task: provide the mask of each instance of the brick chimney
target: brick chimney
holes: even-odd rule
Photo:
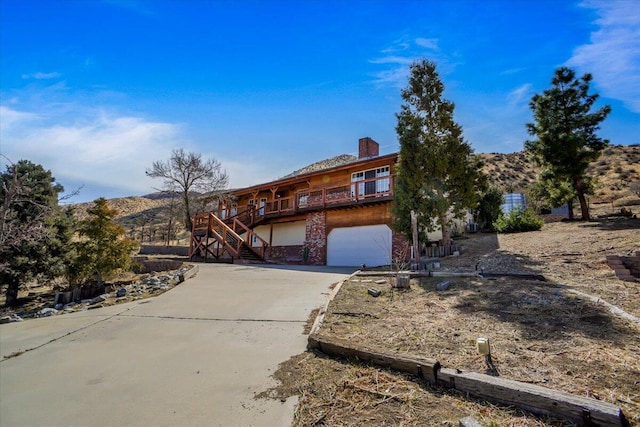
[[[359,138],[359,152],[358,159],[361,159],[379,156],[379,144],[369,137]]]

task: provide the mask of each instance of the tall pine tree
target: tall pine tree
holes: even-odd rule
[[[75,243],[76,256],[69,266],[68,276],[71,285],[77,285],[88,281],[91,277],[95,277],[97,283],[100,284],[117,272],[130,268],[133,264],[132,256],[138,248],[138,243],[125,237],[126,231],[122,226],[115,221],[118,211],[109,207],[108,201],[102,197],[94,201],[94,205],[87,210],[88,217],[80,222],[78,233],[80,241]]]
[[[589,210],[585,195],[589,193],[592,186],[585,173],[590,163],[598,159],[603,149],[609,144],[608,140],[600,138],[596,135],[600,124],[612,110],[608,105],[590,113],[598,97],[597,93],[589,95],[589,86],[592,79],[591,74],[586,74],[580,79],[576,79],[574,70],[562,66],[556,71],[552,80],[552,87],[541,94],[534,95],[530,103],[536,123],[527,123],[528,133],[537,139],[525,142],[525,149],[530,152],[537,163],[545,168],[559,181],[569,181],[579,201],[583,220],[589,220]]]
[[[411,211],[416,212],[419,230],[434,231],[438,226],[442,229],[443,243],[447,244],[451,241],[450,222],[454,217],[462,217],[467,210],[476,206],[479,199],[479,192],[486,188],[486,177],[480,172],[480,163],[472,157],[473,150],[463,137],[461,127],[453,120],[454,104],[443,98],[444,87],[436,71],[436,64],[424,59],[411,65],[409,84],[401,93],[404,103],[396,116],[398,120],[396,130],[400,144],[400,150],[395,185],[394,228],[411,237]]]
[[[15,164],[8,165],[5,172],[0,173],[0,284],[6,285],[6,306],[18,305],[18,294],[21,288],[33,280],[42,279],[51,279],[63,273],[72,236],[73,219],[70,214],[61,210],[58,204],[58,196],[64,188],[56,182],[50,171],[27,160],[21,160]]]

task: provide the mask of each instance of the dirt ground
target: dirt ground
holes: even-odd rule
[[[612,314],[606,306],[575,294],[573,289],[596,297],[640,318],[640,283],[620,281],[606,264],[605,255],[631,255],[640,249],[640,220],[619,218],[586,222],[558,222],[546,224],[541,231],[507,235],[477,234],[459,242],[465,247],[461,256],[441,259],[441,271],[464,272],[511,273],[543,275],[546,281],[516,277],[422,278],[412,279],[410,290],[391,289],[389,276],[356,276],[345,282],[329,307],[319,332],[346,340],[355,346],[372,347],[437,359],[445,367],[492,374],[603,400],[620,406],[632,425],[640,425],[640,324]],[[284,384],[264,394],[280,398],[293,394],[300,396],[294,426],[429,425],[456,425],[461,417],[473,416],[484,425],[507,426],[540,426],[563,425],[559,420],[537,418],[525,412],[470,398],[457,392],[438,389],[409,376],[351,361],[333,360],[319,353],[307,352],[283,364],[275,376]],[[489,367],[475,349],[475,340],[480,337],[490,338],[493,364]],[[437,292],[435,285],[449,279],[451,288]],[[369,286],[383,291],[377,299],[367,293]]]

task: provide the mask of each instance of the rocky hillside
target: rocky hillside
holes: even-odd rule
[[[628,146],[614,145],[605,149],[599,160],[591,164],[587,171],[588,175],[596,179],[596,191],[593,197],[596,201],[609,202],[615,201],[619,205],[638,199],[632,189],[632,185],[640,183],[640,145],[632,145]],[[482,160],[484,164],[483,170],[488,176],[491,183],[510,192],[524,192],[530,184],[535,181],[539,168],[531,162],[525,152],[506,154],[495,153],[487,154],[477,154]]]
[[[312,164],[295,171],[283,177],[286,178],[308,173],[340,166],[350,163],[354,162],[359,159],[356,156],[345,154],[337,156],[331,158],[316,162]]]
[[[129,197],[109,199],[109,203],[110,207],[116,209],[120,214],[116,217],[120,220],[124,220],[128,218],[134,220],[142,216],[146,213],[150,214],[158,209],[168,205],[169,199],[161,198],[153,198],[146,196],[133,196]],[[88,208],[92,206],[94,202],[87,202],[85,203],[78,203],[72,205],[78,218],[82,219],[86,217]]]

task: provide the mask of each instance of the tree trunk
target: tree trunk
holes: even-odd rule
[[[580,204],[582,215],[582,220],[586,221],[590,220],[589,210],[585,195],[580,190],[578,193],[578,197]]]
[[[420,269],[419,265],[420,261],[420,248],[418,235],[418,231],[417,216],[414,210],[411,210],[411,218],[412,232],[413,256],[413,261],[418,265],[417,269]]]
[[[451,242],[451,235],[450,230],[448,224],[446,215],[442,215],[444,216],[440,216],[439,221],[441,226],[442,234],[442,241],[443,245],[449,245]]]
[[[582,220],[588,221],[590,218],[589,213],[589,209],[584,192],[581,178],[576,178],[578,179],[574,179],[574,187],[576,191],[580,204],[582,217]]]
[[[10,307],[17,305],[18,299],[19,283],[9,283],[6,292],[6,299],[5,306]]]
[[[567,203],[568,211],[568,219],[573,220],[574,218],[573,203],[572,201],[568,201]]]
[[[185,191],[183,194],[184,205],[185,209],[184,213],[185,215],[185,225],[186,229],[190,232],[192,231],[192,222],[190,208],[188,191]]]

